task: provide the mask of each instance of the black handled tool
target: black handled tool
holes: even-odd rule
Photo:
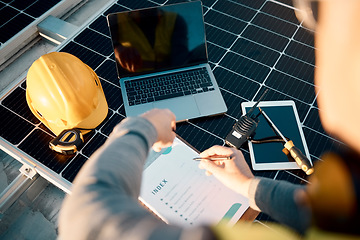
[[[259,99],[253,106],[249,111],[248,113],[240,117],[240,118],[237,123],[235,123],[231,131],[230,131],[225,139],[225,143],[230,146],[232,147],[239,148],[246,142],[255,135],[255,131],[257,127],[259,122],[258,117],[260,113],[255,116],[252,113],[268,91],[268,89],[266,89]]]
[[[271,120],[267,114],[262,110],[260,108],[260,111],[271,126],[284,141],[285,142],[284,146],[286,150],[290,153],[291,157],[295,160],[298,166],[308,175],[312,174],[314,171],[314,169],[310,161],[294,144],[291,140],[287,140],[284,136]]]

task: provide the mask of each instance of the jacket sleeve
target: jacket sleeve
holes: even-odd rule
[[[190,235],[192,239],[201,239],[211,236],[210,228],[196,228],[189,230],[184,230],[179,227],[167,225],[141,206],[138,201],[140,190],[142,171],[149,149],[157,138],[156,130],[150,122],[140,117],[126,119],[116,126],[103,146],[96,151],[83,166],[73,183],[72,193],[65,198],[59,217],[59,239],[117,239],[121,238],[130,239],[177,239]]]
[[[311,214],[309,208],[298,203],[295,197],[295,191],[304,188],[302,185],[298,185],[283,181],[274,180],[266,178],[254,178],[254,184],[250,184],[249,193],[250,206],[267,214],[272,218],[280,223],[288,226],[303,235],[309,227],[311,222]]]

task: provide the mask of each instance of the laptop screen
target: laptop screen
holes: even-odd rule
[[[202,6],[200,1],[196,1],[151,8],[109,14],[107,17],[112,40],[118,74],[118,78],[128,77],[141,74],[174,69],[207,62],[207,55]]]

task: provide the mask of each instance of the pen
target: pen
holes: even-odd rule
[[[204,160],[217,161],[232,160],[233,156],[223,157],[225,156],[217,156],[219,157],[213,156],[215,157],[197,157],[193,158],[193,160],[198,161]]]

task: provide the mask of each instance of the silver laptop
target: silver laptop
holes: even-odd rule
[[[227,108],[208,62],[202,6],[201,1],[195,1],[163,6],[109,14],[107,18],[114,50],[117,70],[124,102],[126,116],[136,116],[154,108],[169,108],[176,116],[177,121],[218,114],[225,113]]]

